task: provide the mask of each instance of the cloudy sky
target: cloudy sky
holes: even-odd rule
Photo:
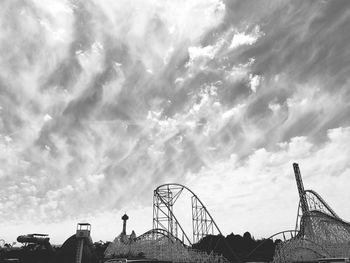
[[[251,232],[254,237],[266,237],[278,231],[294,228],[298,199],[292,166],[293,161],[299,163],[306,188],[318,191],[342,218],[350,220],[350,79],[350,1],[317,1],[163,0],[102,0],[4,0],[0,5],[0,237],[11,243],[20,234],[42,232],[50,234],[53,243],[59,243],[75,232],[75,224],[80,221],[91,222],[93,240],[111,240],[121,232],[121,216],[125,211],[130,215],[129,228],[140,234],[152,227],[152,190],[162,183],[175,182],[186,185],[196,193],[206,205],[224,234]],[[179,211],[179,217],[191,214],[189,205],[187,212]]]

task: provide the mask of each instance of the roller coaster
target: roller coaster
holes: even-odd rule
[[[165,229],[170,235],[182,240],[182,242],[191,245],[198,242],[201,239],[207,235],[222,234],[219,228],[210,214],[202,202],[194,192],[185,186],[179,184],[174,183],[170,184],[165,184],[158,187],[154,190],[153,205],[153,229]],[[174,207],[176,202],[184,191],[186,191],[191,194],[192,217],[192,242],[191,240],[184,230],[174,213]]]
[[[281,243],[276,250],[273,262],[277,263],[300,262],[304,261],[313,262],[317,262],[324,258],[350,258],[350,223],[341,219],[318,193],[312,190],[305,190],[298,164],[294,162],[293,167],[299,195],[299,202],[295,229],[296,235]]]
[[[141,235],[131,242],[120,242],[118,238],[107,248],[106,253],[107,258],[117,251],[120,253],[136,255],[142,253],[148,258],[154,258],[159,260],[175,262],[228,262],[225,258],[212,252],[209,254],[192,249],[191,246],[208,235],[221,235],[220,229],[203,203],[193,191],[181,184],[172,183],[158,186],[154,191],[153,200],[153,228]],[[342,220],[318,193],[312,190],[305,190],[298,164],[294,163],[293,167],[299,196],[299,202],[295,229],[276,233],[266,240],[276,239],[280,240],[276,248],[273,263],[304,262],[318,262],[322,259],[350,258],[350,223]],[[183,226],[176,214],[176,210],[179,198],[185,193],[190,195],[192,214],[192,235],[185,231]],[[253,254],[259,247],[249,253],[248,257]]]
[[[208,254],[191,248],[192,244],[196,243],[207,235],[221,235],[221,231],[203,203],[194,192],[184,185],[173,183],[159,185],[154,191],[153,200],[153,228],[141,235],[131,242],[120,242],[121,239],[117,237],[114,242],[110,244],[105,253],[106,257],[110,257],[117,252],[123,255],[137,255],[142,254],[149,258],[154,258],[159,260],[175,262],[229,262],[224,257],[213,252]],[[192,236],[185,232],[179,218],[175,215],[176,205],[181,195],[186,194],[190,194],[192,213]]]

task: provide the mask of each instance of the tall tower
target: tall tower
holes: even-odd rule
[[[297,219],[296,224],[296,229],[297,229],[299,225],[299,230],[302,236],[303,235],[305,234],[305,222],[302,222],[302,215],[307,215],[309,211],[309,206],[307,200],[306,194],[303,183],[299,167],[297,163],[293,163],[293,167],[297,185],[299,196],[299,203]],[[302,213],[303,214],[298,214],[300,213],[300,208]],[[305,217],[304,220],[308,220]]]
[[[123,224],[122,235],[126,235],[126,222],[129,218],[127,214],[125,213],[122,217],[121,219],[123,220]]]
[[[89,239],[90,239],[90,237],[91,225],[88,223],[78,223],[77,226],[76,236],[77,240],[78,244],[77,242],[76,261],[74,262],[79,263],[83,262],[82,261],[82,257],[84,245],[84,240]]]
[[[303,214],[306,214],[309,210],[304,188],[299,167],[297,163],[293,163],[293,167],[295,175],[297,186],[299,194],[300,203],[302,210]]]

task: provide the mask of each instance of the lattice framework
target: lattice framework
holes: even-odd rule
[[[188,188],[179,184],[164,184],[154,190],[153,205],[153,229],[165,229],[173,236],[190,245],[197,242],[207,235],[221,234],[221,232],[214,220],[200,199]],[[192,240],[188,237],[174,213],[174,205],[184,190],[191,194],[192,222]]]
[[[312,190],[304,190],[303,184],[298,164],[294,163],[293,165],[299,196],[299,201],[296,224],[296,231],[300,230],[298,235],[285,242],[283,242],[277,250],[274,258],[274,262],[290,262],[299,260],[298,255],[304,255],[303,260],[308,259],[317,259],[314,257],[350,257],[350,223],[341,219],[318,193]]]

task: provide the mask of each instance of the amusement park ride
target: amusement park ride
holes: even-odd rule
[[[340,262],[345,260],[349,260],[350,254],[350,224],[340,218],[318,193],[312,190],[305,190],[302,180],[300,170],[298,164],[294,163],[293,167],[299,195],[299,203],[296,224],[295,235],[281,243],[275,252],[274,262]]]
[[[204,205],[195,193],[185,186],[178,184],[165,184],[158,187],[154,190],[153,205],[153,229],[162,229],[167,231],[172,236],[181,239],[183,243],[190,245],[197,242],[208,234],[214,235],[215,234],[221,234],[220,230],[210,214]],[[188,191],[191,195],[192,219],[192,227],[193,231],[192,236],[192,241],[187,235],[176,217],[174,213],[174,205],[183,191]]]
[[[204,205],[195,193],[185,186],[178,184],[164,184],[154,189],[153,206],[153,229],[136,238],[136,241],[128,244],[115,242],[108,247],[105,254],[110,257],[116,250],[120,251],[138,253],[143,252],[147,257],[176,262],[225,262],[226,259],[212,253],[210,255],[188,248],[208,235],[221,235],[221,231]],[[295,229],[280,232],[268,238],[282,237],[280,242],[276,249],[273,262],[277,263],[300,262],[343,262],[350,259],[350,224],[341,219],[321,197],[314,190],[305,190],[298,164],[294,163],[293,167],[299,195],[299,204]],[[192,239],[183,229],[175,213],[175,204],[183,192],[190,193],[192,208]],[[249,255],[254,254],[255,249]]]
[[[165,184],[158,187],[154,190],[153,203],[153,228],[138,237],[133,241],[125,242],[120,242],[123,240],[124,230],[107,248],[105,252],[106,257],[111,257],[117,252],[120,254],[128,254],[137,255],[141,253],[147,258],[153,258],[161,261],[178,262],[228,262],[225,258],[214,253],[206,254],[208,253],[189,248],[192,244],[196,243],[205,236],[221,234],[221,232],[214,220],[204,205],[195,193],[185,186],[173,183],[175,184]],[[181,195],[185,193],[191,195],[192,219],[192,237],[186,233],[175,213],[175,205]]]
[[[77,241],[77,245],[76,258],[75,262],[77,263],[81,263],[82,262],[82,258],[84,245],[84,241],[86,240],[90,243],[92,244],[92,241],[90,236],[91,226],[89,223],[78,223],[77,226],[76,237]]]
[[[184,185],[174,183],[161,185],[154,190],[153,201],[153,224],[152,229],[137,237],[133,231],[131,235],[126,235],[126,222],[129,218],[126,214],[122,217],[123,227],[121,234],[115,238],[114,242],[110,243],[104,253],[105,258],[110,259],[114,258],[118,255],[131,255],[166,262],[229,262],[226,258],[213,252],[208,253],[191,248],[192,245],[197,243],[209,235],[222,235],[218,226],[203,203],[196,194]],[[318,193],[312,190],[305,190],[298,164],[294,163],[293,167],[299,196],[299,203],[295,229],[280,232],[265,240],[280,239],[280,241],[275,249],[273,263],[322,262],[349,262],[350,252],[350,224],[339,217]],[[91,228],[90,224],[81,223],[77,225],[76,234],[69,238],[61,247],[62,251],[66,248],[74,247],[73,256],[75,255],[74,262],[81,263],[87,248],[94,247],[90,235]],[[176,213],[180,197],[184,197],[190,203],[192,219],[192,234],[186,233]],[[27,244],[38,246],[44,245],[51,249],[47,235],[32,234],[18,237],[18,241]],[[265,242],[262,242],[245,257],[248,258],[256,252]],[[242,261],[229,249],[235,262]]]

